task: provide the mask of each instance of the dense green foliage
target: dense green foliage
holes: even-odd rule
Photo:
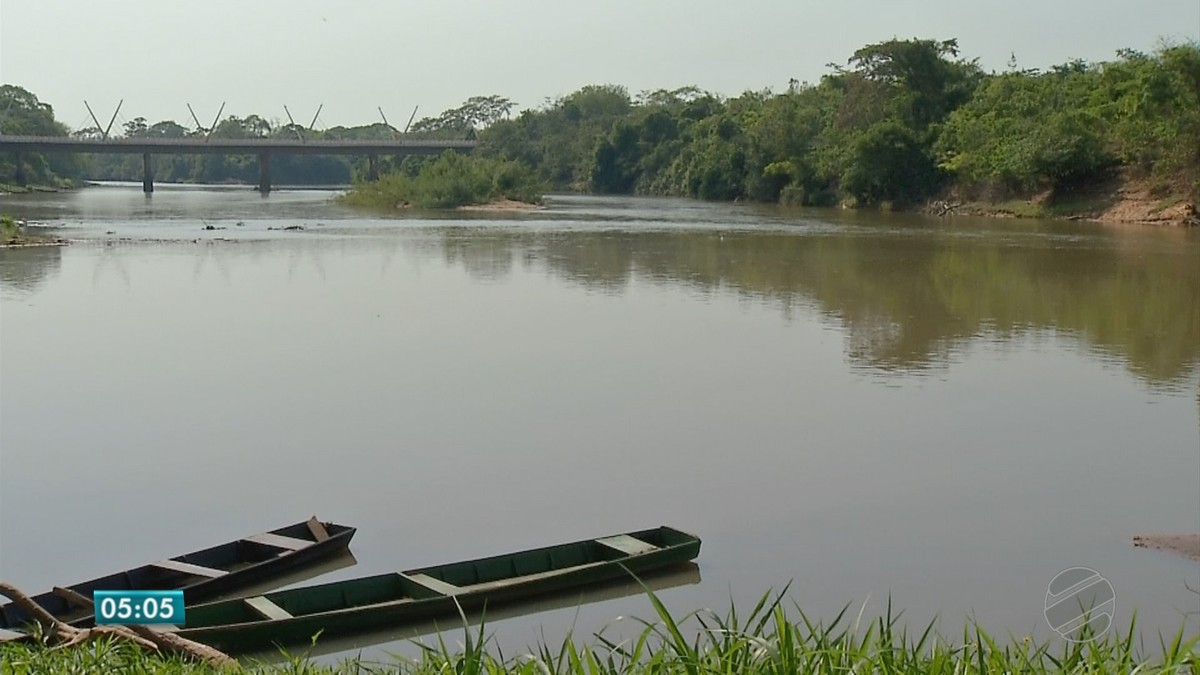
[[[1200,49],[1191,45],[1168,48],[1153,56],[1123,50],[1119,61],[1091,65],[1076,61],[1043,74],[1020,70],[986,79],[971,101],[951,114],[937,145],[943,166],[965,186],[1012,192],[1030,191],[1088,179],[1114,167],[1126,166],[1141,174],[1167,179],[1179,176],[1194,183],[1200,163]]]
[[[543,189],[543,185],[526,166],[517,162],[462,154],[452,151],[447,151],[438,157],[427,160],[410,159],[378,180],[358,182],[341,200],[347,204],[391,209],[412,206],[422,208],[443,209],[461,206],[485,204],[502,198],[529,203],[540,203]]]
[[[67,136],[68,128],[55,120],[53,109],[50,105],[42,102],[32,93],[20,87],[0,84],[0,134],[42,136]],[[78,168],[74,157],[55,154],[46,155],[39,153],[0,153],[0,183],[55,185],[67,182],[78,174]]]
[[[590,87],[509,120],[500,120],[479,134],[487,154],[528,163],[557,188],[599,192],[680,195],[712,199],[749,199],[819,205],[843,202],[863,204],[918,203],[953,185],[966,193],[997,197],[1065,187],[1101,178],[1118,166],[1162,181],[1178,192],[1196,197],[1200,160],[1200,47],[1196,43],[1166,47],[1152,55],[1124,50],[1115,61],[1093,64],[1074,62],[1043,72],[1028,70],[986,75],[975,62],[959,58],[956,41],[892,40],[864,47],[814,85],[792,82],[784,93],[750,92],[729,100],[691,88],[642,94],[635,101],[620,87]]]
[[[919,634],[908,634],[892,613],[864,622],[846,609],[827,623],[787,610],[782,597],[763,597],[747,616],[732,610],[723,616],[705,610],[677,620],[651,591],[648,596],[657,614],[654,621],[633,620],[640,630],[633,639],[616,641],[598,633],[593,644],[581,644],[570,635],[558,646],[541,643],[530,652],[508,659],[492,645],[482,625],[476,631],[465,625],[459,648],[451,648],[441,634],[415,658],[397,656],[392,663],[376,663],[353,659],[326,667],[299,656],[290,656],[278,666],[247,662],[244,672],[329,674],[378,673],[488,675],[695,675],[717,673],[752,675],[874,673],[989,675],[993,673],[1047,674],[1056,673],[1140,673],[1172,675],[1198,672],[1197,638],[1184,639],[1182,629],[1173,639],[1163,638],[1152,646],[1161,653],[1145,657],[1132,629],[1124,636],[1110,634],[1085,642],[1038,643],[1027,637],[998,641],[977,626],[967,625],[959,636],[938,636],[931,625]],[[146,655],[125,644],[99,642],[63,651],[20,645],[0,646],[0,675],[64,672],[80,673],[157,672],[174,674],[231,672],[172,658]]]

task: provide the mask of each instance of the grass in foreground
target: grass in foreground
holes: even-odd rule
[[[766,594],[744,619],[733,609],[723,617],[707,612],[695,612],[676,620],[652,592],[647,592],[657,614],[657,621],[640,621],[644,627],[635,638],[615,643],[600,634],[587,646],[569,637],[559,646],[539,645],[535,652],[508,658],[487,639],[485,629],[464,627],[462,647],[454,650],[438,635],[435,646],[423,645],[420,658],[397,657],[391,664],[348,660],[333,666],[316,665],[303,656],[289,655],[283,664],[244,663],[247,672],[325,675],[352,673],[402,673],[414,675],[607,675],[748,673],[752,675],[901,673],[963,675],[990,673],[1161,673],[1175,675],[1200,673],[1200,636],[1184,639],[1182,630],[1171,640],[1158,640],[1153,657],[1142,656],[1143,645],[1135,644],[1133,625],[1124,636],[1111,634],[1086,643],[1049,642],[1041,644],[1019,639],[997,640],[976,626],[965,626],[961,636],[951,640],[934,634],[931,625],[916,637],[899,627],[889,605],[886,615],[863,625],[861,614],[851,622],[846,609],[828,624],[812,621],[797,608],[793,614],[782,605],[780,595],[772,601]],[[65,651],[20,645],[0,646],[0,675],[47,673],[215,673],[221,671],[176,659],[144,654],[129,645],[102,642]]]

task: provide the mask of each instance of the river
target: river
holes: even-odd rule
[[[550,197],[546,209],[526,213],[372,216],[331,204],[329,191],[280,190],[265,198],[243,188],[162,187],[149,199],[133,186],[1,198],[0,211],[49,224],[70,246],[0,251],[0,578],[37,592],[317,515],[361,528],[351,547],[358,563],[327,575],[337,580],[667,524],[702,537],[698,581],[660,591],[675,610],[748,608],[767,590],[784,588],[811,618],[829,620],[846,604],[876,616],[891,601],[911,628],[934,621],[951,637],[972,617],[998,636],[1049,633],[1043,614],[1047,583],[1064,567],[1097,569],[1116,589],[1116,625],[1126,628],[1134,612],[1146,641],[1200,625],[1199,563],[1130,544],[1142,532],[1200,532],[1200,232],[1066,222],[927,217],[644,198]],[[637,595],[498,621],[491,627],[507,655],[572,628],[583,638],[621,616],[651,617],[649,601]],[[368,657],[397,646],[367,647]]]

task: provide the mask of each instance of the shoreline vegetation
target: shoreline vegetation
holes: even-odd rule
[[[347,205],[392,210],[413,208],[432,209],[512,210],[516,204],[535,206],[543,204],[542,195],[546,187],[528,168],[517,162],[447,151],[431,161],[409,161],[375,181],[360,181],[337,200]]]
[[[8,215],[0,215],[0,249],[7,248],[25,248],[39,246],[60,246],[66,244],[66,240],[58,237],[29,232],[26,223],[16,220]]]
[[[455,673],[466,675],[606,675],[732,673],[834,673],[869,672],[982,674],[987,673],[1084,673],[1099,672],[1194,673],[1200,666],[1200,636],[1185,637],[1184,631],[1145,642],[1136,635],[1136,625],[1093,634],[1085,627],[1069,641],[1056,638],[1038,643],[1030,636],[993,637],[978,626],[967,622],[959,635],[940,635],[932,623],[915,633],[901,626],[890,602],[884,614],[872,620],[848,605],[828,623],[811,619],[786,598],[786,587],[780,595],[765,594],[747,615],[732,609],[723,615],[704,609],[679,617],[672,615],[652,590],[645,591],[656,613],[649,621],[631,617],[628,625],[640,626],[635,636],[618,642],[601,632],[584,642],[569,634],[559,645],[544,642],[516,655],[505,655],[489,636],[485,621],[473,629],[464,616],[461,641],[438,633],[429,643],[413,640],[421,649],[419,657],[391,656],[392,662],[375,662],[352,658],[328,665],[310,660],[308,652],[281,651],[274,664],[253,659],[222,665],[144,650],[145,645],[103,637],[67,648],[9,643],[0,646],[0,675],[21,675],[46,672],[99,672],[220,673],[236,672],[333,674],[386,672],[424,675]]]
[[[711,200],[1009,217],[1034,217],[1186,225],[1200,223],[1200,42],[1164,43],[1150,54],[1122,48],[1111,61],[1076,60],[1044,69],[1021,67],[1015,54],[1003,71],[984,72],[977,60],[961,56],[957,40],[893,39],[863,46],[813,84],[792,79],[783,91],[761,90],[728,97],[691,87],[631,93],[618,84],[591,85],[515,114],[516,103],[497,95],[471,97],[459,107],[414,122],[405,138],[478,140],[472,159],[381,157],[369,168],[367,159],[280,155],[271,165],[276,181],[291,184],[354,184],[347,203],[377,208],[450,208],[491,203],[498,198],[537,204],[541,191],[677,196]],[[139,117],[124,124],[124,136],[167,138],[202,134],[222,138],[393,139],[400,131],[385,124],[312,130],[251,115],[226,117],[209,129],[189,129],[169,119],[154,123]],[[64,180],[141,180],[140,156],[23,154],[18,168],[14,153],[0,153],[0,182],[55,185]],[[163,156],[154,161],[156,182],[253,183],[258,173],[254,156]],[[53,109],[19,86],[0,86],[0,105],[13,111],[0,123],[0,133],[100,137],[99,128],[72,132],[54,119]]]

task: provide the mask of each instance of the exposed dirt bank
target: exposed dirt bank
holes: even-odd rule
[[[456,210],[465,211],[518,211],[533,210],[544,208],[542,205],[524,202],[508,199],[500,199],[484,204],[459,206]]]
[[[927,207],[927,211],[940,215],[958,214],[997,217],[1019,217],[1082,220],[1111,223],[1133,223],[1166,226],[1200,226],[1200,213],[1195,200],[1188,198],[1186,190],[1166,188],[1143,179],[1134,179],[1123,174],[1092,185],[1067,191],[1049,191],[1024,199],[1011,199],[1003,201],[976,201],[958,200],[953,197],[933,202]]]
[[[1159,550],[1174,553],[1193,560],[1200,560],[1200,534],[1145,534],[1132,537],[1135,547]]]

